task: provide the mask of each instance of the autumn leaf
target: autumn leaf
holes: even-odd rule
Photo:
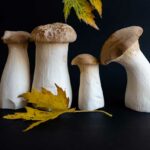
[[[67,110],[68,108],[69,100],[66,96],[66,94],[60,87],[56,85],[57,89],[57,95],[55,95],[51,92],[43,88],[41,92],[35,89],[34,89],[30,92],[26,93],[20,96],[27,100],[28,103],[32,103],[34,105],[39,108],[42,108],[48,110],[54,110],[52,111],[57,110],[57,111],[60,110]]]
[[[25,130],[23,130],[24,132],[28,131],[41,124],[50,120],[56,119],[58,117],[63,114],[68,113],[80,113],[95,112],[102,113],[110,117],[112,117],[112,115],[107,112],[102,110],[88,111],[81,110],[77,110],[74,108],[62,111],[51,111],[51,112],[39,110],[34,108],[29,107],[25,107],[26,111],[27,112],[22,112],[9,115],[4,116],[3,118],[6,119],[14,120],[19,119],[26,120],[37,121],[28,126]]]
[[[75,108],[62,111],[54,111],[50,112],[46,111],[42,111],[34,108],[29,107],[25,107],[26,111],[27,112],[22,112],[13,114],[11,115],[7,115],[2,118],[7,119],[13,120],[16,119],[28,120],[37,121],[33,123],[26,129],[23,131],[27,131],[31,129],[36,126],[37,126],[42,123],[46,122],[46,121],[54,119],[65,113],[72,112],[73,112],[76,110],[74,109]]]
[[[2,118],[9,119],[13,119],[11,120],[16,119],[31,120],[35,121],[42,120],[46,120],[49,116],[49,112],[45,111],[43,111],[33,108],[29,107],[25,107],[26,111],[27,112],[14,113],[16,114],[8,115],[7,115]]]
[[[91,12],[95,9],[98,10],[99,14],[102,13],[100,11],[101,6],[96,6],[100,4],[102,3],[100,3],[95,0],[96,1],[91,1],[91,3],[88,2],[90,1],[84,0],[63,0],[64,4],[64,14],[65,20],[67,20],[69,15],[70,15],[70,12],[72,8],[74,9],[77,16],[79,20],[81,20],[88,24],[94,28],[98,30],[99,29],[94,20],[95,17],[93,13]]]
[[[69,100],[66,95],[66,92],[62,90],[63,89],[56,85],[57,91],[57,95],[51,94],[53,93],[49,91],[43,88],[42,88],[41,92],[35,89],[34,89],[30,92],[25,93],[20,96],[27,100],[27,102],[32,104],[37,107],[35,108],[29,107],[25,107],[26,111],[27,112],[19,112],[11,115],[7,115],[2,118],[6,119],[10,119],[12,120],[17,119],[28,120],[37,121],[32,124],[26,129],[23,131],[27,131],[38,125],[47,121],[50,120],[54,119],[63,114],[66,113],[75,111],[75,108],[70,109],[68,108]],[[50,110],[48,111],[39,110],[38,108],[46,110]]]
[[[64,111],[60,111],[48,112],[49,114],[49,116],[46,120],[46,118],[42,120],[32,123],[29,127],[24,130],[24,132],[28,131],[37,126],[41,124],[42,123],[47,122],[47,121],[55,119],[61,115],[66,113],[70,113],[75,112],[75,108],[71,109],[65,110]]]
[[[93,4],[93,6],[97,11],[102,18],[102,1],[100,0],[89,0],[91,4],[92,6]]]
[[[18,112],[14,114],[4,116],[3,118],[5,119],[9,119],[13,120],[16,119],[29,120],[34,121],[29,127],[24,130],[25,131],[26,131],[30,130],[36,126],[40,125],[40,124],[50,120],[52,120],[56,118],[65,113],[72,113],[91,112],[98,112],[103,113],[111,117],[111,114],[101,110],[91,111],[78,111],[74,108],[68,108],[69,99],[66,97],[66,93],[60,87],[56,85],[57,91],[57,95],[52,94],[51,92],[43,88],[42,88],[41,92],[35,89],[30,92],[25,93],[20,96],[27,100],[27,102],[32,104],[37,107],[34,108],[30,107],[25,107],[26,112]],[[40,109],[42,108],[43,110]],[[50,111],[47,111],[48,110]]]
[[[66,22],[68,18],[68,17],[70,14],[71,9],[73,6],[73,1],[71,0],[66,0],[62,1],[64,2],[64,11],[63,9],[64,13],[64,15]]]

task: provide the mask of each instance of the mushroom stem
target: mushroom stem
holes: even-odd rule
[[[62,89],[66,91],[67,98],[68,96],[69,98],[69,107],[70,107],[72,99],[72,91],[71,87],[69,74],[68,69],[68,64],[67,60],[68,56],[68,43],[36,43],[36,63],[34,77],[33,84],[32,88],[41,89],[41,87],[43,87],[49,90],[54,94],[56,95],[57,94],[57,90],[55,84],[59,85]]]
[[[100,81],[99,70],[99,65],[81,65],[80,68],[80,73],[81,71],[80,78],[79,96],[79,109],[84,110],[93,110],[104,107],[104,99],[102,90]]]
[[[150,65],[148,61],[140,50],[138,42],[137,42],[131,46],[123,55],[114,60],[114,61],[119,63],[125,67],[127,74],[127,78],[128,78],[126,90],[125,99],[125,104],[127,107],[137,111],[148,112],[150,112],[150,94],[149,89],[150,91]]]
[[[18,97],[20,95],[28,91],[29,91],[30,81],[29,66],[29,62],[28,58],[27,49],[28,44],[26,43],[19,43],[11,42],[13,43],[8,43],[9,53],[5,67],[2,75],[0,87],[0,106],[1,108],[10,109],[19,109],[24,107],[26,103],[25,102],[22,98]],[[17,32],[15,32],[11,34],[17,34]]]

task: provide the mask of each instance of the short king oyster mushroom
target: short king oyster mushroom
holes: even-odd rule
[[[79,104],[79,109],[86,110],[93,110],[104,107],[104,100],[103,93],[100,80],[99,71],[99,63],[97,59],[93,56],[88,54],[81,54],[77,56],[72,60],[72,65],[77,65],[79,68],[81,73],[80,74],[80,82],[78,102]]]
[[[75,30],[70,26],[66,24],[60,23],[52,23],[54,24],[50,24],[37,27],[32,31],[32,38],[35,42],[36,46],[36,62],[34,76],[33,84],[32,88],[40,89],[43,87],[49,90],[54,94],[57,94],[57,90],[55,84],[56,84],[66,91],[67,98],[68,96],[69,98],[69,107],[70,107],[72,99],[72,91],[69,74],[68,69],[68,61],[67,63],[68,55],[68,46],[70,42],[74,42],[76,40],[77,36]]]
[[[2,76],[0,86],[0,108],[12,109],[16,109],[23,108],[25,105],[25,101],[21,98],[17,97],[20,95],[28,91],[29,91],[30,86],[30,82],[29,63],[27,51],[28,43],[30,36],[30,34],[26,32],[22,31],[5,31],[4,35],[2,38],[3,42],[8,45],[9,50],[9,54],[7,60]]]
[[[117,31],[111,35],[105,43],[102,49],[101,54],[101,62],[104,64],[108,64],[111,62],[117,62],[124,66],[126,70],[128,79],[127,84],[125,98],[125,104],[127,107],[137,111],[144,112],[150,112],[150,64],[141,51],[139,45],[139,38],[142,34],[144,30],[140,27],[136,26],[132,26]]]

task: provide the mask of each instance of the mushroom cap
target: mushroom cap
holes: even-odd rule
[[[89,54],[81,54],[77,56],[72,60],[71,64],[74,65],[94,65],[99,64],[98,60],[93,56]]]
[[[34,40],[36,42],[41,42],[58,43],[65,43],[74,42],[76,40],[77,36],[77,35],[74,29],[70,26],[66,24],[62,23],[55,23],[51,24],[43,25],[37,27],[33,30],[31,34],[32,36],[32,40]]]
[[[3,42],[7,44],[8,43],[25,43],[29,41],[31,37],[30,33],[23,31],[5,31],[3,37],[2,38]]]
[[[107,64],[109,63],[116,58],[120,57],[123,53],[131,47],[139,38],[141,36],[143,32],[143,28],[142,28],[138,26],[132,26],[130,27],[124,28],[119,30],[115,32],[107,39],[102,48],[101,53],[101,63],[103,64]]]

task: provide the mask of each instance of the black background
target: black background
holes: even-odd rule
[[[100,31],[98,31],[85,24],[78,21],[73,10],[68,20],[68,24],[72,25],[75,29],[78,35],[78,40],[74,43],[70,44],[69,53],[69,67],[73,90],[74,98],[73,102],[73,106],[77,106],[77,101],[79,82],[79,72],[78,68],[70,65],[71,60],[77,55],[81,53],[89,53],[99,58],[100,50],[104,42],[108,37],[111,33],[118,29],[129,26],[134,25],[138,25],[144,27],[144,34],[141,39],[141,48],[144,53],[148,59],[150,59],[150,55],[148,51],[150,46],[149,42],[150,36],[150,23],[149,19],[150,9],[150,4],[149,0],[103,0],[103,18],[101,21],[96,13],[96,19],[97,23],[100,28]],[[33,28],[39,25],[51,23],[56,22],[64,22],[63,9],[63,5],[62,0],[32,0],[28,1],[14,0],[13,1],[7,0],[1,0],[0,7],[0,36],[2,36],[5,30],[23,30],[31,32]],[[100,72],[102,85],[105,97],[105,100],[107,104],[115,102],[123,102],[125,90],[126,82],[126,74],[124,70],[120,65],[116,64],[112,64],[107,66],[100,66]],[[7,46],[0,42],[0,73],[2,73],[7,57]],[[29,47],[29,54],[31,69],[31,79],[34,71],[35,49],[33,42]]]
[[[65,115],[51,122],[49,122],[42,126],[38,127],[27,133],[23,133],[20,131],[28,125],[19,121],[13,122],[0,119],[0,149],[4,150],[9,149],[52,149],[83,149],[123,150],[149,150],[150,148],[149,141],[150,143],[150,118],[148,114],[134,112],[124,107],[124,97],[126,82],[126,74],[124,68],[117,64],[113,63],[107,66],[100,66],[100,70],[101,80],[105,98],[106,105],[105,109],[113,113],[114,117],[111,119],[101,114],[94,113],[82,114],[75,114]],[[77,106],[77,101],[79,82],[79,71],[77,67],[72,67],[70,64],[71,60],[77,55],[81,53],[90,53],[98,58],[99,56],[101,47],[110,34],[116,30],[121,28],[133,25],[138,25],[144,27],[144,33],[140,41],[141,48],[146,57],[150,60],[150,55],[149,51],[150,43],[150,21],[149,17],[150,13],[150,0],[103,0],[103,18],[101,21],[96,13],[96,19],[97,23],[100,28],[100,32],[78,21],[73,10],[68,20],[68,24],[72,25],[78,34],[78,38],[76,42],[71,44],[69,49],[69,67],[73,90],[74,97],[73,106]],[[0,36],[2,36],[5,30],[23,30],[31,32],[33,28],[39,25],[57,22],[64,22],[63,12],[63,5],[62,0],[32,0],[28,1],[16,0],[0,0]],[[0,41],[0,73],[1,75],[8,55],[7,46]],[[29,48],[29,54],[31,69],[31,80],[33,76],[35,56],[35,47],[33,43],[30,43]],[[0,115],[2,116],[10,111],[1,111]]]

